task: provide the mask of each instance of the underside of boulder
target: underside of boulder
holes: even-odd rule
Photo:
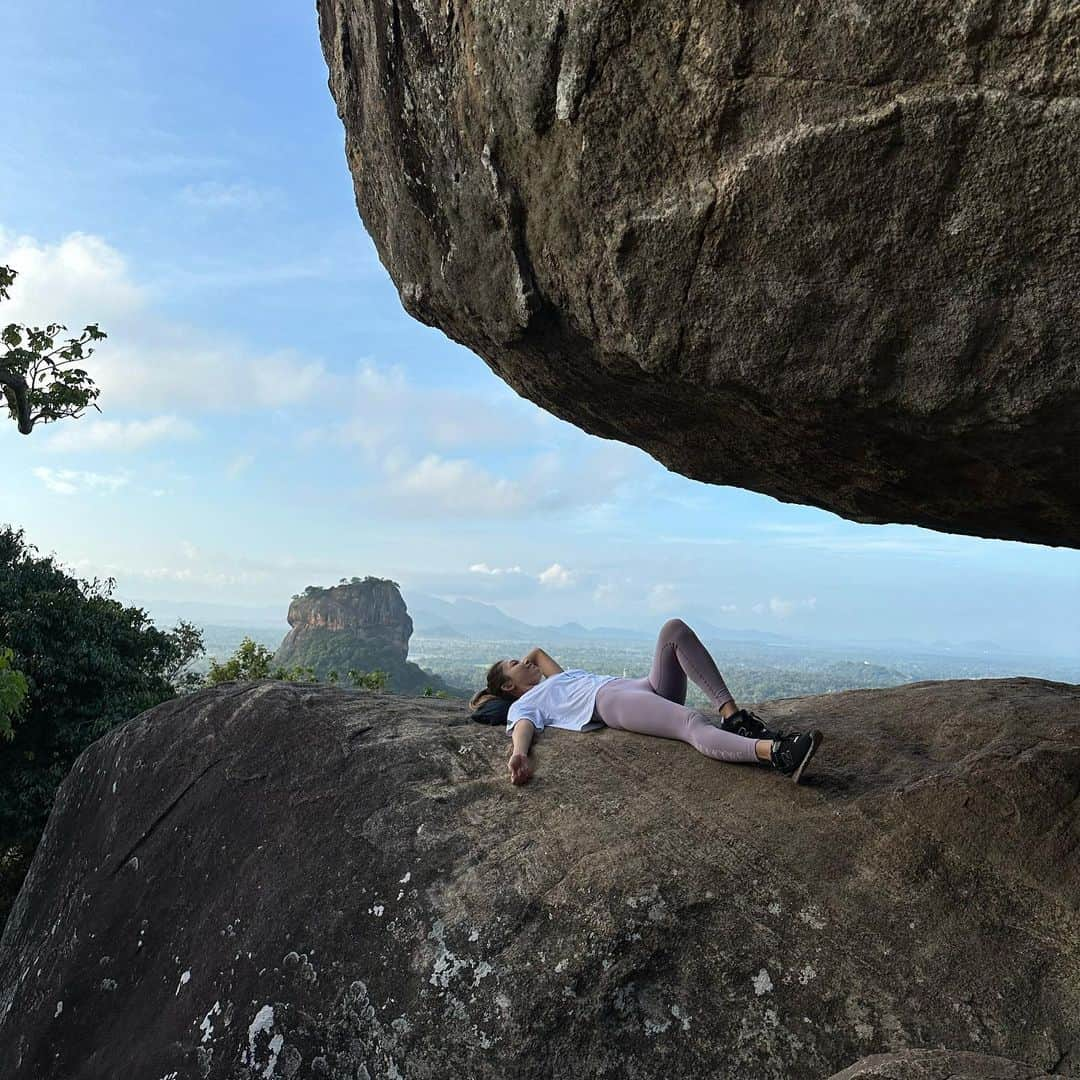
[[[468,721],[461,703],[271,681],[227,685],[162,704],[94,742],[67,777],[0,944],[0,1074],[7,1080],[88,1080],[103,1077],[281,1077],[569,1080],[715,1076],[720,1080],[820,1080],[868,1056],[935,1047],[1007,1058],[1068,1078],[1080,1074],[1080,687],[1028,678],[923,683],[761,703],[754,710],[782,726],[816,725],[827,739],[798,786],[766,767],[717,763],[683,743],[607,729],[589,735],[549,728],[535,740],[533,780],[519,788],[508,783],[506,734]],[[855,1075],[938,1078],[903,1070]]]
[[[408,312],[475,351],[514,391],[588,432],[639,446],[670,469],[699,481],[739,486],[864,522],[904,522],[952,532],[1070,546],[1080,543],[1080,6],[1068,0],[1005,4],[894,0],[874,4],[641,0],[526,0],[513,4],[452,0],[318,0],[320,30],[361,216]]]

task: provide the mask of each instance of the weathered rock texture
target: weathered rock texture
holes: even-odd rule
[[[287,617],[291,629],[275,653],[274,662],[289,667],[310,666],[321,680],[334,670],[344,680],[349,670],[365,671],[384,670],[389,674],[389,689],[406,692],[417,691],[427,686],[467,697],[469,692],[448,685],[441,677],[425,671],[407,659],[413,624],[397,584],[386,579],[366,578],[323,589],[312,587],[291,602]]]
[[[910,1050],[895,1054],[870,1056],[834,1076],[830,1080],[928,1080],[1048,1080],[1049,1075],[1046,1070],[999,1057],[973,1053],[942,1050]]]
[[[544,1078],[820,1080],[868,1055],[932,1046],[1008,1057],[1071,1078],[1080,1073],[1080,687],[1024,678],[923,683],[762,704],[766,719],[819,724],[828,739],[799,787],[769,769],[716,763],[681,743],[610,730],[588,735],[548,729],[537,738],[534,779],[520,789],[508,783],[506,735],[467,721],[461,704],[274,682],[228,685],[165,704],[109,733],[86,751],[61,787],[49,825],[0,943],[0,1074],[7,1080],[118,1077]]]
[[[744,487],[865,522],[907,522],[955,532],[1073,546],[1080,543],[1080,6],[1072,0],[948,3],[943,0],[703,2],[389,0],[318,0],[320,31],[361,215],[409,313],[476,351],[518,393],[591,433],[638,445],[671,469],[698,480]]]

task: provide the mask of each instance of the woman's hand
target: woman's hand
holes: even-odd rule
[[[509,760],[509,769],[512,783],[516,785],[521,785],[527,782],[533,773],[526,754],[518,752],[512,754]]]

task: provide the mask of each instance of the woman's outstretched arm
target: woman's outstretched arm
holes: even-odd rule
[[[536,664],[544,675],[548,677],[561,673],[564,669],[548,654],[542,648],[536,647],[528,653],[522,659]]]
[[[525,784],[532,774],[532,769],[528,761],[529,749],[536,729],[528,719],[521,719],[515,725],[512,731],[512,739],[513,745],[509,765],[510,774],[512,783],[516,785]]]

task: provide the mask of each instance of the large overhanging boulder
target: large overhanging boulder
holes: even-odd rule
[[[866,522],[905,522],[953,532],[1077,547],[1080,537],[1080,8],[1071,0],[954,4],[944,0],[707,2],[318,0],[321,34],[361,215],[409,313],[474,350],[520,394],[591,433],[635,444],[675,471],[698,480],[747,488]]]
[[[828,738],[800,786],[763,767],[715,763],[683,743],[610,730],[587,735],[548,729],[536,740],[534,779],[519,789],[508,783],[506,734],[468,722],[461,704],[287,683],[230,684],[163,704],[94,742],[67,777],[0,944],[0,1075],[6,1080],[152,1078],[579,1080],[583,1077],[820,1080],[869,1055],[935,1047],[1012,1058],[1040,1071],[1080,1077],[1080,686],[1020,679],[921,683],[760,704],[768,721],[820,725]],[[1026,1072],[929,1071],[918,1058],[854,1075],[928,1080],[967,1075],[1018,1078]]]

